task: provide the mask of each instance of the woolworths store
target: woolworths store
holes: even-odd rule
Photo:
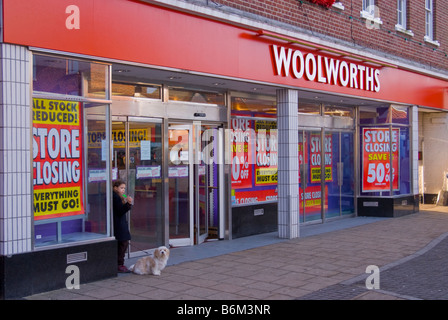
[[[128,255],[133,257],[159,245],[192,246],[213,239],[225,240],[278,230],[279,237],[290,238],[299,237],[299,225],[362,215],[396,216],[419,211],[418,146],[419,110],[445,110],[447,81],[421,72],[411,71],[383,58],[363,54],[341,46],[336,49],[323,41],[252,21],[235,21],[216,12],[195,12],[193,6],[178,10],[155,1],[102,0],[42,1],[3,0],[1,62],[0,224],[0,298],[13,298],[65,286],[67,265],[74,264],[80,267],[82,283],[116,275],[116,249],[111,211],[112,180],[126,180],[128,194],[134,198],[134,205],[128,217],[132,239]],[[404,78],[407,86],[396,86]]]

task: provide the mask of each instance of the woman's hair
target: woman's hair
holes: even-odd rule
[[[118,187],[123,184],[126,184],[125,181],[124,181],[120,179],[113,181],[113,187]]]
[[[118,187],[123,184],[126,184],[125,181],[119,179],[114,181],[113,182],[113,190],[116,194],[120,196],[122,203],[125,204],[127,202],[125,198],[121,195],[116,192],[114,188],[117,187]]]

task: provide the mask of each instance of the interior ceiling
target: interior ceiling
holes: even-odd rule
[[[261,95],[267,95],[276,96],[276,91],[279,87],[253,82],[235,80],[195,74],[186,72],[178,72],[174,71],[119,64],[113,64],[112,69],[112,77],[113,81],[132,83],[157,84],[164,84],[170,86],[197,89],[201,89],[211,91],[235,91]],[[350,106],[378,106],[386,104],[381,102],[350,97],[333,95],[322,92],[316,92],[300,90],[299,97],[304,100],[313,101],[321,103]]]

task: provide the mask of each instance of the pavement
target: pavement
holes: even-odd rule
[[[276,232],[226,241],[212,241],[194,247],[172,248],[169,263],[160,276],[144,276],[132,274],[120,274],[116,277],[81,285],[79,289],[60,289],[23,298],[29,300],[214,300],[443,300],[448,299],[448,207],[429,205],[420,205],[420,212],[397,218],[377,218],[359,217],[342,219],[317,225],[301,226],[300,238],[290,240],[279,239]],[[134,263],[137,258],[126,260],[128,266]]]

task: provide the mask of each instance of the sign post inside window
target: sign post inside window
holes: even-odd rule
[[[392,173],[392,184],[393,190],[399,190],[399,146],[400,128],[393,128],[391,135],[388,127],[382,128],[363,128],[362,141],[363,150],[362,153],[363,167],[362,192],[369,192],[390,191],[390,182]]]
[[[81,103],[69,101],[42,99],[33,99],[33,183],[34,187],[33,198],[35,220],[40,220],[84,214],[82,175],[82,120]]]

